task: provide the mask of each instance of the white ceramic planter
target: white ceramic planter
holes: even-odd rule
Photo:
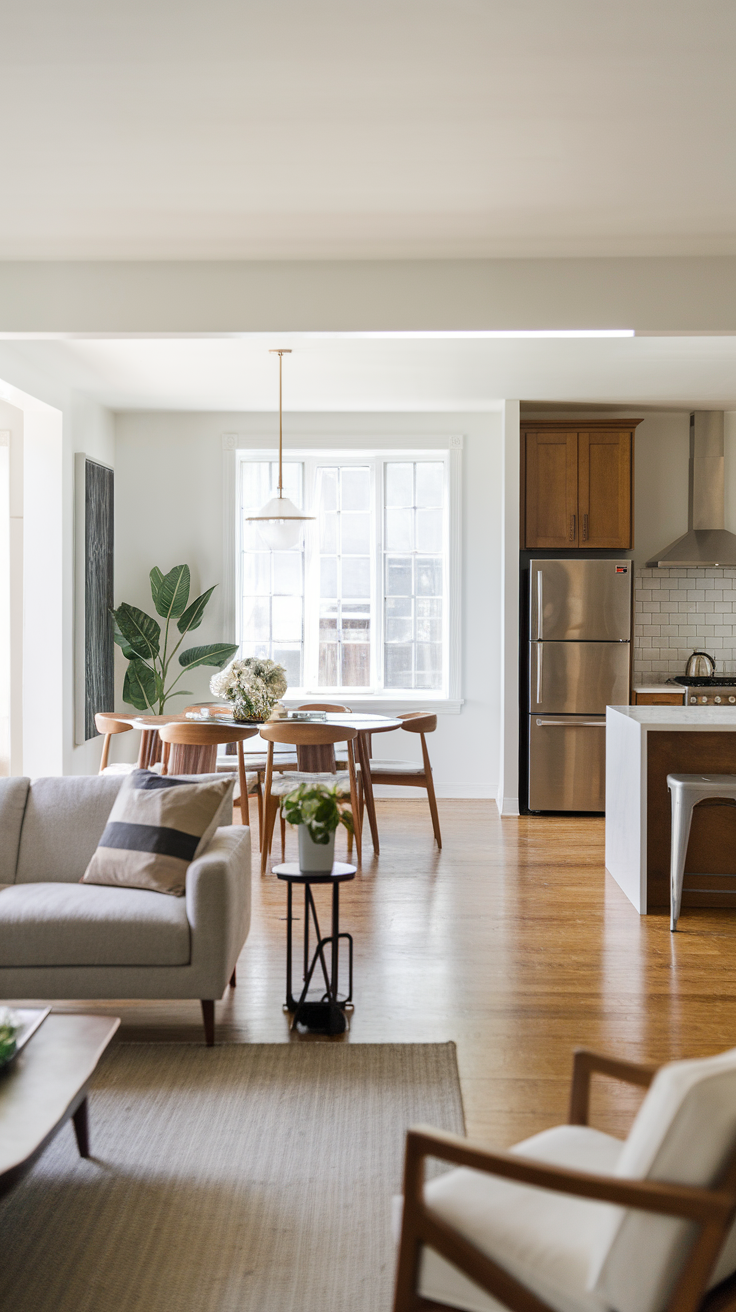
[[[323,874],[331,872],[334,862],[335,832],[331,835],[327,845],[315,844],[306,825],[298,824],[299,864],[300,870],[305,873]]]

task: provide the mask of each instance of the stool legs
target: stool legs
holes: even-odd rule
[[[671,933],[676,930],[681,908],[685,865],[694,804],[701,799],[685,797],[680,789],[671,790],[672,806],[671,858],[670,873],[670,894],[671,904],[670,927]]]

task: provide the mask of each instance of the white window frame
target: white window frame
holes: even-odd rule
[[[312,497],[315,485],[314,472],[316,465],[358,465],[372,462],[371,483],[372,492],[371,601],[376,630],[371,645],[371,688],[318,689],[310,686],[289,690],[284,700],[287,707],[316,697],[348,700],[353,709],[392,712],[402,707],[455,714],[461,711],[461,631],[462,561],[461,557],[462,437],[433,438],[416,442],[416,446],[386,444],[383,440],[357,449],[348,447],[344,439],[329,446],[291,446],[283,452],[284,461],[303,462],[305,497]],[[444,549],[446,562],[443,625],[443,645],[446,658],[443,690],[395,690],[383,688],[383,669],[376,669],[376,654],[383,650],[383,577],[377,574],[384,569],[382,498],[375,495],[375,479],[383,480],[386,461],[422,461],[444,462],[446,470],[445,485]],[[273,442],[266,443],[228,432],[222,439],[225,467],[223,485],[223,527],[225,628],[237,642],[242,631],[242,526],[240,509],[241,461],[274,461]],[[311,663],[317,669],[318,616],[305,614],[304,641],[304,669],[307,682]],[[305,557],[305,582],[320,567],[315,535],[309,532]],[[313,506],[307,501],[305,513],[312,514]]]

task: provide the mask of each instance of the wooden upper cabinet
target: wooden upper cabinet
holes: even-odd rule
[[[526,547],[549,549],[567,548],[577,545],[578,475],[578,441],[576,431],[542,431],[525,432],[525,462],[526,472],[525,495]]]
[[[628,549],[633,546],[633,445],[635,428],[641,420],[626,420],[624,424],[598,421],[574,427],[561,421],[522,427],[522,546],[528,549],[556,550],[567,549],[595,550]]]
[[[578,433],[578,482],[580,525],[579,532],[579,546],[587,548],[609,549],[628,548],[632,546],[632,432],[625,430],[592,430]]]

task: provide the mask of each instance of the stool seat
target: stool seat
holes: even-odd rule
[[[671,861],[670,865],[671,903],[670,931],[676,930],[681,908],[687,850],[694,807],[701,801],[712,798],[724,798],[736,801],[736,775],[720,774],[678,774],[667,775],[667,783],[671,798]]]

